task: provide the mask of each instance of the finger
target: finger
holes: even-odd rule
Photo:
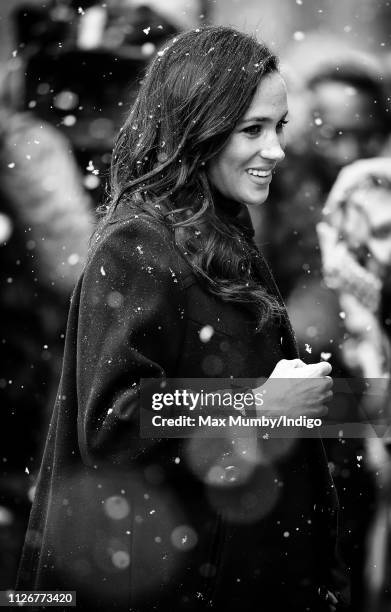
[[[332,388],[334,384],[334,381],[332,377],[328,375],[325,375],[323,379],[325,384],[327,388]]]
[[[296,359],[290,360],[290,365],[294,367],[292,368],[299,368],[304,367],[308,364],[305,364],[305,362],[298,358]]]
[[[332,365],[328,362],[323,361],[321,362],[307,365],[306,368],[307,368],[307,372],[306,372],[309,377],[322,377],[326,376],[330,374],[332,370]]]
[[[324,417],[328,415],[329,410],[328,408],[325,404],[321,404],[319,408],[318,414],[320,417]]]
[[[292,360],[283,359],[278,362],[275,367],[270,377],[273,378],[275,377],[282,378],[285,376],[286,378],[290,378],[290,374],[294,369],[301,368],[306,365],[301,359],[297,358]]]
[[[325,404],[321,403],[317,405],[314,404],[311,408],[306,409],[303,413],[307,416],[315,418],[323,417],[327,415],[328,413],[328,408]]]
[[[334,396],[333,392],[330,390],[324,394],[323,399],[322,401],[327,403],[332,401]]]
[[[322,391],[324,392],[331,391],[331,393],[334,385],[334,382],[332,378],[328,376],[325,376],[320,382]]]

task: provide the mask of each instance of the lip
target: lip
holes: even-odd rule
[[[264,172],[266,173],[273,172],[275,168],[275,166],[267,167],[262,167],[252,166],[247,168],[246,167],[246,171],[253,170]]]
[[[260,166],[250,166],[246,169],[249,170],[251,169],[256,170],[264,171],[266,172],[271,171],[275,169],[275,166],[262,167]]]
[[[252,174],[249,174],[248,170],[246,170],[246,174],[255,184],[260,185],[264,185],[270,183],[272,179],[272,169],[267,169],[269,170],[258,168],[253,168],[251,169],[256,169],[265,173],[265,176],[256,176]]]

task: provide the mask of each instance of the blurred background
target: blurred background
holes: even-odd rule
[[[290,122],[286,130],[287,158],[273,181],[269,204],[253,216],[257,242],[269,260],[288,307],[304,359],[332,361],[335,376],[387,378],[389,374],[389,346],[391,279],[391,171],[389,167],[391,120],[391,2],[384,0],[109,0],[100,3],[93,0],[2,0],[0,7],[0,361],[0,398],[2,414],[0,437],[0,590],[13,587],[60,369],[69,297],[84,262],[98,207],[104,201],[113,140],[133,101],[145,66],[168,37],[181,30],[208,23],[232,25],[264,39],[280,56],[290,95]],[[326,440],[329,462],[340,497],[342,512],[342,552],[352,578],[353,611],[387,611],[391,603],[391,520],[390,447],[387,439],[351,440]],[[341,169],[362,158],[382,158],[378,166],[353,172],[343,200],[332,199],[327,218],[323,208]],[[320,238],[317,232],[318,222],[327,220]],[[341,412],[353,409],[342,405]]]

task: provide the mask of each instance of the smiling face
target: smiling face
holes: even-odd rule
[[[208,176],[211,183],[220,193],[228,198],[251,207],[262,204],[267,198],[273,171],[277,163],[283,159],[285,155],[283,149],[284,142],[283,131],[287,114],[287,96],[285,83],[279,73],[273,72],[264,77],[257,89],[250,105],[246,112],[233,131],[222,151],[208,165]]]

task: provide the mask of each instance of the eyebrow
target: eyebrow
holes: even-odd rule
[[[256,117],[245,118],[247,119],[241,119],[243,120],[239,123],[256,122],[262,122],[270,120],[270,117],[262,117],[254,116]],[[287,116],[289,111],[287,110],[281,118],[280,121],[285,119]]]

